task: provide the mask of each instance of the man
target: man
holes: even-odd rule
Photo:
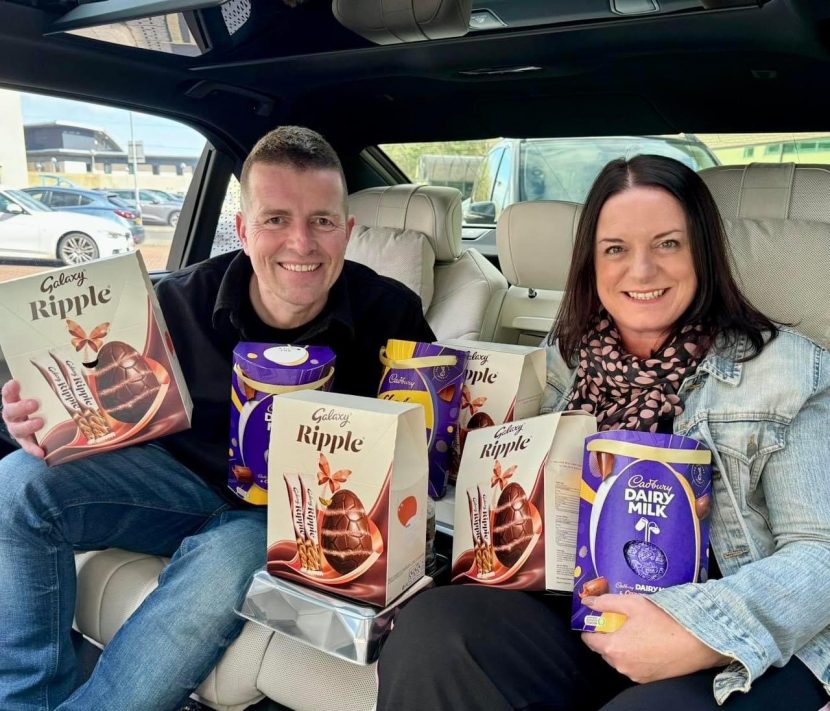
[[[380,377],[379,348],[389,337],[433,341],[415,293],[361,265],[343,261],[354,218],[348,216],[345,179],[336,153],[317,133],[298,127],[282,127],[261,138],[246,160],[241,174],[242,210],[236,221],[243,252],[224,255],[172,274],[156,289],[194,402],[192,428],[159,441],[48,468],[32,434],[43,425],[34,400],[21,399],[19,384],[12,380],[3,386],[3,419],[22,448],[0,462],[0,708],[4,711],[23,709],[175,709],[211,670],[243,625],[234,612],[252,572],[265,563],[265,510],[243,504],[226,487],[232,349],[239,340],[329,345],[337,355],[334,390],[374,397]],[[113,547],[172,557],[153,592],[106,646],[90,679],[79,687],[70,631],[75,601],[74,550]]]

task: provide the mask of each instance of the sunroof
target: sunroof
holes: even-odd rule
[[[169,14],[70,30],[68,34],[79,36],[124,46],[157,51],[182,56],[200,56],[206,49],[204,44],[197,41],[183,13]]]

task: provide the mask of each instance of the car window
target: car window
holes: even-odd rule
[[[16,190],[9,190],[8,195],[12,201],[16,202],[24,207],[31,212],[39,213],[44,212],[48,213],[53,211],[50,208],[22,191]]]
[[[67,259],[65,247],[69,241],[90,243],[93,247],[83,253],[101,257],[131,249],[141,250],[149,270],[166,270],[178,214],[151,215],[129,205],[120,197],[103,196],[113,190],[123,191],[128,201],[137,189],[144,191],[155,189],[186,192],[205,143],[203,136],[184,124],[160,117],[92,103],[30,93],[9,91],[10,99],[14,104],[4,142],[16,142],[8,153],[15,164],[3,163],[4,174],[14,186],[40,187],[46,185],[76,188],[80,190],[54,190],[50,203],[58,212],[48,216],[48,222],[10,216],[2,222],[7,231],[0,230],[0,281],[58,266]],[[51,212],[33,198],[47,191],[41,190],[19,201],[32,213]],[[95,205],[95,214],[60,209]],[[84,190],[99,190],[102,196],[84,195]],[[141,211],[140,221],[128,216]],[[107,205],[112,206],[112,214],[106,214]]]
[[[49,195],[48,191],[34,191],[28,190],[27,194],[34,199],[44,203],[45,204],[49,204]]]
[[[495,138],[483,140],[380,145],[381,149],[408,177],[411,182],[434,185],[451,185],[461,190],[464,201],[462,213],[465,225],[494,225],[504,208],[515,202],[541,200],[583,202],[589,189],[602,167],[612,159],[632,157],[639,154],[657,154],[675,158],[697,171],[718,165],[743,165],[752,162],[830,163],[830,131],[794,134],[686,134],[655,136],[630,136],[543,138]],[[470,184],[469,175],[475,176]]]
[[[80,196],[74,193],[69,193],[61,191],[52,191],[50,202],[50,206],[54,209],[58,209],[68,207],[76,207],[80,205]]]
[[[107,201],[116,207],[124,209],[125,208],[129,208],[129,205],[120,197],[109,195],[111,196],[107,196]]]

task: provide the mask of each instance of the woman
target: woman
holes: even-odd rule
[[[574,633],[569,630],[570,599],[471,586],[441,588],[419,595],[402,612],[381,656],[379,709],[559,709],[654,710],[786,708],[790,711],[818,711],[830,694],[830,503],[830,353],[808,339],[774,324],[745,301],[730,272],[728,252],[718,210],[700,177],[682,164],[662,156],[640,156],[611,162],[600,173],[587,198],[576,239],[565,299],[548,344],[548,383],[543,410],[583,409],[596,415],[600,430],[620,428],[678,433],[704,441],[712,451],[715,470],[709,581],[667,588],[651,596],[605,594],[588,600],[592,609],[626,614],[626,624],[611,634]]]

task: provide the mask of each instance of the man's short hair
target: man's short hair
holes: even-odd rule
[[[348,191],[341,163],[336,153],[329,143],[317,132],[301,126],[281,126],[264,135],[255,145],[244,162],[241,174],[240,181],[243,205],[250,171],[255,163],[290,166],[298,170],[332,170],[340,173],[344,194],[344,204],[346,203]]]

